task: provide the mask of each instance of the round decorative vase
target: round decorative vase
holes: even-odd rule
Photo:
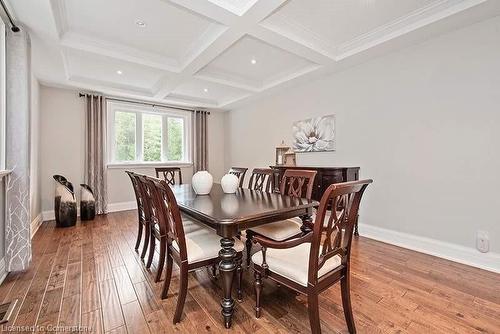
[[[225,194],[226,193],[235,193],[238,188],[239,182],[239,180],[237,176],[232,174],[227,174],[222,177],[221,182],[221,186]]]
[[[200,171],[196,173],[195,173],[192,178],[192,186],[194,190],[197,195],[205,195],[210,193],[213,183],[213,178],[211,174],[206,171]]]

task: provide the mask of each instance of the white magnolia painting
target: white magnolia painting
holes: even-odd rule
[[[325,115],[327,116],[318,117],[295,122],[293,125],[293,147],[295,152],[312,152],[331,151],[335,150],[335,115]]]

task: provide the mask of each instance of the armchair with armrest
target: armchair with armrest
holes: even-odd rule
[[[252,256],[254,267],[256,302],[255,312],[257,319],[261,314],[261,295],[263,287],[262,278],[268,278],[307,296],[309,317],[312,333],[321,333],[319,314],[318,294],[340,281],[342,300],[345,318],[350,333],[356,332],[350,299],[350,252],[354,226],[363,193],[372,180],[364,180],[330,185],[322,197],[312,231],[302,236],[284,241],[276,241],[261,235],[254,235],[253,241],[263,248]],[[332,208],[331,215],[326,216],[326,209],[330,203]]]

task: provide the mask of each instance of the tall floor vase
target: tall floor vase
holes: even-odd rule
[[[58,175],[54,175],[53,177],[55,181],[55,195],[54,208],[56,224],[57,227],[66,227],[75,226],[77,219],[77,208],[73,185],[64,176]]]
[[[96,211],[94,194],[91,188],[86,184],[80,184],[81,188],[80,207],[80,219],[83,221],[93,220],[95,217]]]

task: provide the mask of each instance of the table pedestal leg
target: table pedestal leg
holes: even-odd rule
[[[222,238],[220,242],[221,244],[221,249],[219,252],[220,261],[219,266],[219,270],[222,280],[223,297],[221,303],[222,308],[221,312],[224,319],[224,324],[226,328],[230,328],[232,320],[234,305],[235,304],[234,300],[231,296],[232,286],[235,271],[237,266],[236,263],[236,252],[234,248],[234,238]]]
[[[311,214],[301,215],[300,217],[302,221],[302,223],[301,230],[303,234],[306,234],[312,231],[312,224],[313,224],[312,220],[312,216]]]

